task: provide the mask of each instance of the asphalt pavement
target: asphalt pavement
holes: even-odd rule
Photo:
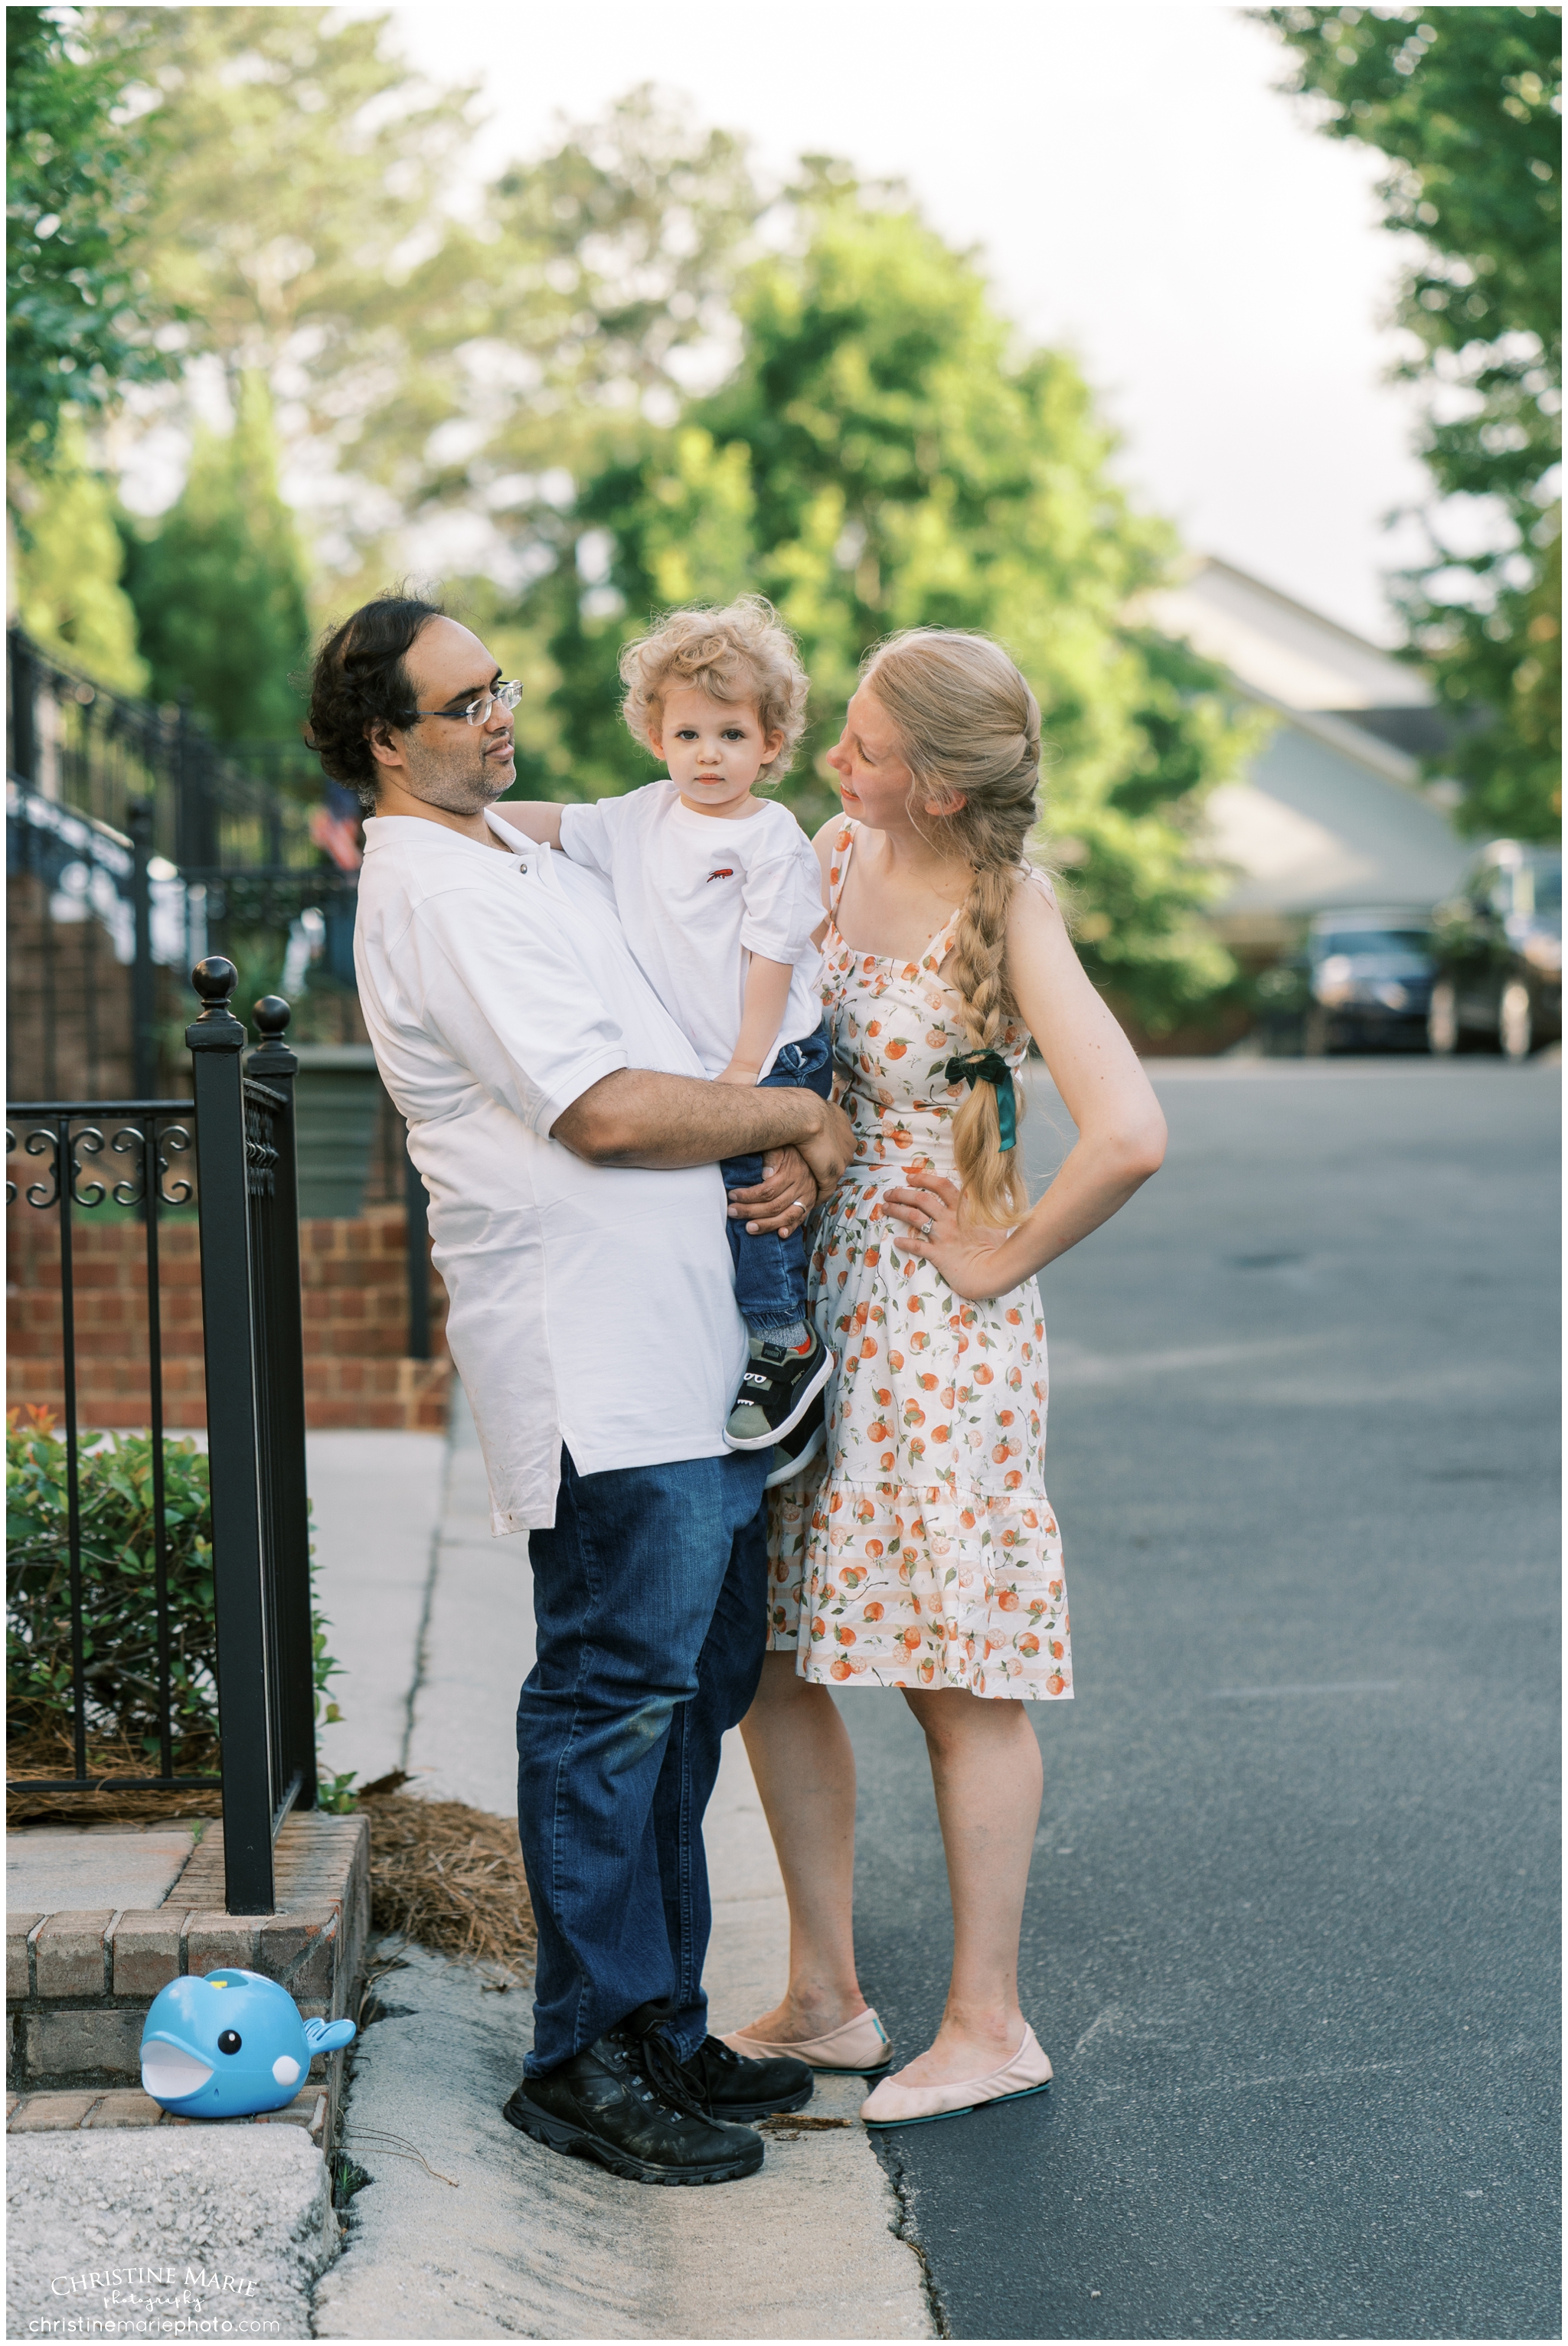
[[[1212,1063],[1153,1071],[1172,1130],[1166,1168],[1114,1223],[1051,1270],[1044,1283],[1052,1364],[1047,1484],[1064,1530],[1077,1699],[1036,1710],[1047,1787],[1023,1934],[1023,2003],[1057,2068],[1053,2092],[1007,2109],[881,2137],[950,2335],[962,2338],[1529,2338],[1559,2336],[1557,2212],[1557,1068],[1421,1061]],[[936,2028],[951,1949],[945,1881],[920,1733],[897,1696],[841,1696],[861,1774],[857,1926],[863,1986],[901,2045],[915,2050]],[[1026,1126],[1036,1185],[1069,1128],[1047,1092]]]

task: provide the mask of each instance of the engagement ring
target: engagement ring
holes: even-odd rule
[[[921,1234],[922,1240],[929,1241],[932,1235],[934,1224],[932,1219],[929,1218],[925,1220]]]

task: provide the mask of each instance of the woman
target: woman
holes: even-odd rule
[[[741,2053],[787,2050],[825,2069],[888,2070],[891,2050],[858,1986],[851,1940],[854,1760],[828,1686],[898,1688],[925,1731],[954,1907],[954,1964],[935,2043],[868,2096],[868,2124],[903,2124],[1041,2089],[1052,2070],[1018,2007],[1016,1951],[1043,1781],[1039,1747],[1023,1704],[1070,1698],[1073,1681],[1060,1542],[1044,1484],[1046,1353],[1036,1273],[1108,1219],[1161,1164],[1166,1127],[1133,1050],[1080,968],[1048,883],[1023,859],[1038,815],[1039,709],[1025,680],[1000,648],[980,636],[917,629],[871,655],[832,753],[845,811],[818,836],[830,918],[826,951],[839,1097],[856,1126],[857,1154],[813,1229],[811,1297],[819,1331],[837,1354],[824,1468],[774,1494],[769,1645],[760,1691],[742,1729],[787,1884],[791,1921],[789,1984],[780,2005],[728,2040]],[[1013,1083],[1033,1035],[1080,1136],[1047,1192],[1029,1208],[1015,1154]]]

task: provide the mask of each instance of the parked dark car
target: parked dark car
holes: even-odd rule
[[[1538,1046],[1562,1037],[1562,855],[1559,850],[1502,840],[1486,847],[1456,899],[1438,908],[1434,920],[1439,970],[1427,1013],[1430,1048],[1440,1056],[1488,1043],[1512,1061],[1524,1061]]]
[[[1426,915],[1408,908],[1347,908],[1314,916],[1301,951],[1259,981],[1265,1009],[1265,1046],[1271,1051],[1321,1056],[1329,1052],[1426,1048],[1429,998],[1435,973],[1432,932]]]

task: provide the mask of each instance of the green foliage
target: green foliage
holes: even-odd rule
[[[37,642],[107,688],[135,694],[146,691],[148,672],[137,649],[136,613],[120,583],[125,553],[116,525],[115,497],[109,484],[89,467],[81,427],[69,416],[61,423],[52,460],[41,475],[16,484],[26,527],[15,565],[17,617]]]
[[[1128,622],[1128,605],[1164,576],[1176,548],[1165,526],[1135,514],[1107,472],[1114,444],[1074,365],[1058,352],[1018,351],[972,260],[952,250],[906,203],[873,199],[838,168],[817,162],[796,196],[794,242],[752,263],[737,291],[743,352],[732,380],[666,432],[632,420],[560,517],[535,505],[530,523],[555,562],[523,607],[546,636],[570,795],[631,786],[653,770],[616,719],[617,648],[658,607],[762,588],[799,635],[814,686],[807,753],[780,791],[809,827],[833,811],[837,796],[810,757],[832,742],[864,650],[891,630],[921,623],[986,629],[1006,642],[1042,699],[1047,740],[1048,834],[1074,874],[1084,956],[1095,974],[1145,1026],[1168,1028],[1232,981],[1233,964],[1196,917],[1214,889],[1194,840],[1204,790],[1233,770],[1253,738],[1227,705],[1217,672]]]
[[[148,1433],[107,1434],[77,1455],[88,1742],[137,1746],[154,1773],[159,1767],[159,1702],[152,1442]],[[7,1559],[7,1733],[14,1741],[69,1730],[73,1702],[66,1446],[47,1410],[8,1411],[6,1423]],[[189,1438],[164,1441],[163,1456],[174,1770],[208,1773],[216,1761],[219,1723],[210,1506],[207,1455]],[[312,1609],[313,1678],[319,1719],[335,1722],[341,1715],[325,1690],[340,1666],[327,1650],[327,1623]]]
[[[367,424],[366,442],[395,450],[394,463],[417,502],[525,505],[544,474],[580,474],[629,423],[670,424],[685,401],[688,367],[705,345],[733,342],[732,300],[738,260],[761,205],[736,137],[698,128],[643,87],[614,105],[601,122],[574,127],[549,155],[507,170],[486,194],[484,213],[471,230],[453,224],[411,282],[421,321],[414,336],[415,371]]]
[[[1435,389],[1420,450],[1441,498],[1493,503],[1504,525],[1480,553],[1460,543],[1441,509],[1430,515],[1431,557],[1404,580],[1400,598],[1412,646],[1434,668],[1442,695],[1457,706],[1480,706],[1492,719],[1444,761],[1468,786],[1459,820],[1467,831],[1552,838],[1560,825],[1561,555],[1555,470],[1561,449],[1561,10],[1544,5],[1432,9],[1282,7],[1256,12],[1282,34],[1297,56],[1291,86],[1319,98],[1325,131],[1380,148],[1391,166],[1380,190],[1390,229],[1420,238],[1426,250],[1406,275],[1397,316],[1420,342],[1421,357],[1402,371]]]
[[[151,147],[145,131],[128,122],[121,100],[136,71],[134,41],[95,37],[90,50],[57,11],[14,6],[6,9],[7,268],[7,438],[12,459],[32,473],[53,462],[65,408],[88,416],[107,407],[123,383],[167,376],[172,364],[148,331],[158,314],[140,270],[140,235],[146,220]]]
[[[387,17],[364,17],[325,7],[151,7],[113,13],[115,21],[135,28],[144,80],[157,102],[148,116],[168,157],[158,178],[148,264],[157,295],[188,312],[190,350],[217,355],[232,381],[256,371],[290,409],[290,441],[310,440],[321,472],[395,474],[420,434],[421,401],[411,352],[429,294],[420,265],[448,234],[438,200],[451,167],[470,135],[471,88],[432,89],[386,48]],[[382,497],[369,519],[363,494],[345,498],[339,525],[345,543],[372,542],[392,518]],[[461,286],[443,291],[447,327],[460,332]]]
[[[127,592],[136,610],[138,642],[149,667],[155,697],[167,701],[186,691],[221,740],[297,737],[302,715],[302,699],[290,679],[308,661],[311,629],[306,597],[306,567],[296,523],[277,485],[279,459],[269,391],[260,372],[240,377],[234,426],[226,436],[199,426],[184,492],[155,528],[125,525]]]
[[[152,1446],[149,1435],[110,1435],[79,1460],[87,1719],[92,1739],[133,1741],[156,1772],[158,1763],[158,1662],[156,1617]],[[68,1727],[73,1705],[66,1443],[40,1412],[24,1427],[15,1411],[7,1415],[7,1700],[9,1737],[21,1738]],[[218,1724],[210,1520],[206,1457],[188,1440],[164,1443],[173,1743],[176,1772],[205,1772],[214,1758]]]

